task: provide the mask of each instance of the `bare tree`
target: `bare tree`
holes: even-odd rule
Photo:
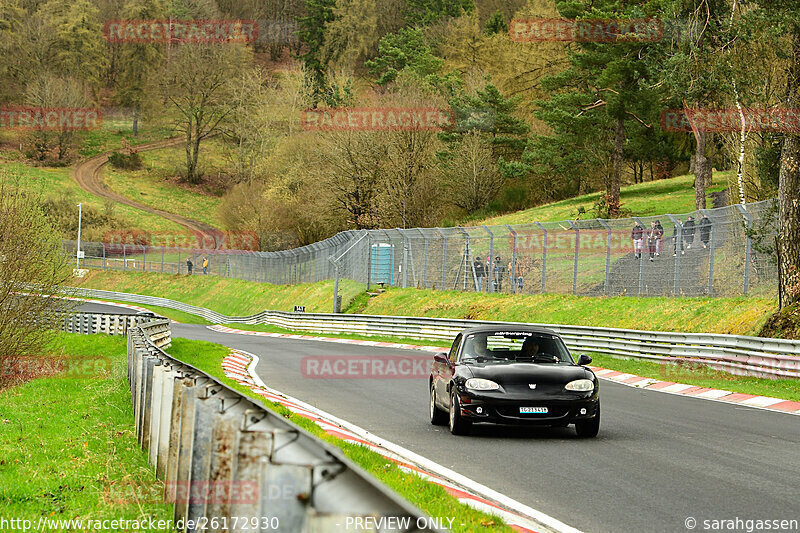
[[[450,200],[456,206],[468,212],[472,212],[485,208],[495,197],[502,187],[504,180],[492,156],[491,148],[478,131],[473,131],[464,135],[461,141],[445,165],[446,186],[449,192]]]
[[[175,123],[175,128],[186,138],[186,179],[191,183],[198,183],[203,179],[197,167],[201,142],[211,136],[221,131],[223,122],[228,118],[232,110],[230,103],[232,83],[242,71],[247,57],[247,52],[244,47],[231,43],[209,44],[183,44],[172,52],[165,77],[168,99],[178,112],[178,118]]]
[[[82,108],[90,105],[90,101],[86,94],[83,84],[71,78],[60,77],[48,74],[44,74],[33,79],[26,88],[25,100],[28,105],[40,108]],[[59,130],[50,130],[43,126],[34,130],[31,137],[36,158],[40,160],[46,159],[53,148],[57,148],[57,160],[63,160],[67,155],[73,139],[74,131],[68,126],[62,124]]]
[[[10,358],[24,356],[36,356],[41,354],[52,333],[41,325],[47,323],[65,307],[64,300],[55,298],[70,277],[60,237],[50,226],[35,199],[22,191],[11,178],[0,175],[0,369],[8,367],[7,363]],[[10,377],[7,372],[0,372],[0,388]]]

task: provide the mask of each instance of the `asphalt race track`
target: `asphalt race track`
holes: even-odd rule
[[[198,325],[173,324],[173,336],[215,342],[256,354],[260,359],[258,375],[271,387],[316,406],[586,532],[687,531],[685,520],[691,516],[698,521],[697,531],[703,531],[703,520],[751,520],[800,519],[797,491],[800,483],[800,417],[711,401],[636,389],[605,381],[601,382],[602,424],[598,438],[586,440],[576,438],[574,429],[522,429],[475,426],[470,437],[453,437],[446,428],[429,424],[427,382],[423,379],[311,379],[301,376],[300,361],[303,356],[328,355],[418,355],[422,352],[220,333]]]

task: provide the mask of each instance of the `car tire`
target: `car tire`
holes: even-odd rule
[[[592,419],[579,421],[575,423],[575,427],[578,437],[583,438],[591,438],[596,437],[599,431],[600,423],[600,406],[598,402],[596,413]]]
[[[453,389],[450,396],[451,400],[450,404],[449,419],[449,426],[450,432],[454,435],[467,435],[471,427],[471,423],[463,418],[460,412],[460,406],[458,396]]]
[[[436,425],[440,426],[446,424],[448,420],[448,415],[437,407],[435,401],[435,389],[433,384],[431,384],[430,391],[430,421],[432,425]]]

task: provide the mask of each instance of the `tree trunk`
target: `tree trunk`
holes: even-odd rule
[[[696,205],[696,209],[706,209],[706,187],[710,180],[712,171],[711,162],[706,156],[706,148],[707,132],[698,130],[695,130],[695,137],[697,145],[694,164]]]
[[[785,138],[781,155],[778,198],[779,206],[779,238],[781,269],[781,279],[785,306],[800,301],[800,140],[796,134],[787,132]],[[795,32],[793,36],[791,62],[789,68],[787,86],[787,109],[796,109],[800,104],[800,37],[800,33]]]
[[[607,189],[607,198],[610,218],[617,218],[620,213],[620,196],[621,178],[623,163],[623,148],[625,137],[624,119],[618,117],[615,130],[614,147],[612,157],[612,170]]]
[[[138,135],[138,127],[139,111],[138,106],[134,106],[133,113],[133,117],[132,134],[134,137]]]

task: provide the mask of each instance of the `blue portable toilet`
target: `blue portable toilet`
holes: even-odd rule
[[[371,245],[370,270],[371,283],[382,283],[390,285],[394,285],[394,245],[386,243],[380,243]]]

